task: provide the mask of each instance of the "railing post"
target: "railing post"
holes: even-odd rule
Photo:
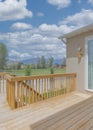
[[[11,100],[10,103],[11,101],[10,105],[11,103],[11,108],[14,109],[15,109],[15,81],[11,81],[11,82],[10,86],[11,84],[10,89]]]

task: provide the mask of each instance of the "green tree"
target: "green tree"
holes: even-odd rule
[[[41,60],[39,56],[37,59],[37,68],[40,68],[41,66]]]
[[[48,60],[48,66],[50,67],[54,66],[53,65],[54,60],[53,57],[50,57]]]
[[[0,69],[3,69],[6,64],[8,55],[8,52],[5,44],[1,43],[0,44]]]
[[[31,69],[30,65],[26,65],[25,70],[25,75],[28,76],[31,74]]]
[[[46,61],[44,56],[42,56],[41,59],[41,68],[45,68],[46,66]]]
[[[21,65],[24,64],[22,62],[18,62],[17,67],[17,69],[21,69]]]

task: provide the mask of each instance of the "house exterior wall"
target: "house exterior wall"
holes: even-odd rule
[[[93,36],[93,31],[88,31],[90,32],[83,33],[81,34],[67,39],[67,53],[66,51],[67,58],[66,62],[67,66],[66,72],[69,73],[73,73],[74,71],[77,75],[77,81],[76,86],[77,84],[77,90],[82,91],[86,91],[85,87],[86,89],[88,84],[87,80],[88,78],[88,77],[87,73],[86,73],[88,68],[86,60],[87,53],[85,45],[86,45],[86,38],[90,36]],[[77,49],[79,48],[83,49],[82,50],[83,55],[81,59],[82,60],[79,60],[77,54]]]

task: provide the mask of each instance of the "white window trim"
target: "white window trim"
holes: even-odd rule
[[[86,37],[85,40],[85,90],[92,92],[93,92],[93,90],[88,88],[88,45],[87,47],[88,41],[93,39],[93,35]]]

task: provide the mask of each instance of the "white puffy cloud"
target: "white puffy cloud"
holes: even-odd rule
[[[29,24],[18,22],[16,23],[15,23],[10,27],[13,29],[18,30],[22,30],[31,29],[33,27]]]
[[[81,12],[75,14],[71,16],[69,16],[60,22],[60,24],[68,24],[76,26],[84,26],[85,24],[89,24],[93,22],[93,10],[89,9],[89,10],[82,9]]]
[[[30,58],[32,56],[30,54],[26,53],[21,53],[17,51],[13,50],[11,50],[9,54],[11,57],[20,58],[18,59]]]
[[[28,30],[15,31],[15,32],[0,33],[0,41],[4,41],[8,47],[9,52],[9,56],[11,59],[16,58],[20,59],[19,60],[25,59],[29,58],[28,59],[44,55],[46,57],[54,56],[52,57],[57,58],[61,58],[65,56],[66,55],[65,51],[66,51],[65,45],[63,44],[61,40],[58,39],[59,36],[72,30],[73,30],[73,26],[62,25],[58,25],[54,24],[53,25],[49,25],[45,23],[37,27],[39,28],[34,28],[34,27]]]
[[[58,36],[71,31],[73,30],[73,26],[68,26],[64,24],[63,24],[59,26],[58,26],[55,24],[50,25],[46,24],[41,24],[39,27],[39,28],[45,35],[54,36]]]
[[[45,13],[39,12],[38,11],[37,16],[41,17],[45,15],[43,14]]]
[[[31,11],[30,11],[26,8],[27,4],[26,0],[18,0],[20,1],[16,0],[5,0],[4,2],[0,2],[0,21],[15,20],[22,19],[26,17],[30,17],[31,19],[32,15],[33,15]]]
[[[57,31],[58,29],[57,25],[53,24],[53,25],[42,24],[38,27],[43,31]]]
[[[89,3],[93,4],[93,0],[88,0]]]
[[[57,6],[57,10],[58,9],[64,8],[69,6],[71,2],[71,0],[47,0],[49,4],[56,6]]]

